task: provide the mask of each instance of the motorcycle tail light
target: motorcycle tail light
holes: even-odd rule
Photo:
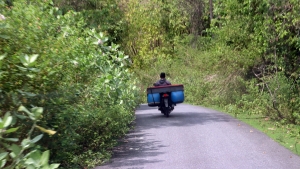
[[[163,97],[168,97],[170,95],[166,94],[163,94]]]

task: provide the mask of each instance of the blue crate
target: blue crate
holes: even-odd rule
[[[152,94],[148,94],[147,97],[148,106],[158,106],[160,103],[160,94],[158,93],[154,93]]]
[[[184,101],[184,91],[175,91],[171,92],[171,98],[172,102],[177,103],[183,103]]]

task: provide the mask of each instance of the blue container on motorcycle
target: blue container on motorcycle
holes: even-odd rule
[[[173,103],[183,103],[184,101],[184,91],[174,91],[172,92],[171,93],[171,99]]]
[[[147,97],[148,106],[158,106],[160,103],[160,94],[158,93],[151,93],[153,94],[148,94]]]

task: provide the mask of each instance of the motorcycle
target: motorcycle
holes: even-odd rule
[[[184,89],[183,85],[169,85],[167,86],[163,86],[151,87],[147,88],[147,98],[148,106],[151,107],[155,107],[157,106],[161,112],[163,114],[167,117],[169,117],[170,113],[174,110],[174,106],[179,103],[183,103],[184,101]]]
[[[169,117],[169,115],[174,109],[174,107],[176,104],[172,102],[170,95],[171,97],[171,93],[160,93],[161,97],[161,100],[164,100],[160,102],[159,110],[160,110],[162,114],[163,114],[167,117]]]

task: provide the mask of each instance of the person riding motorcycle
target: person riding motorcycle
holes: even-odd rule
[[[171,85],[171,82],[167,80],[166,81],[165,74],[163,71],[160,75],[160,77],[161,79],[157,81],[157,82],[152,85],[157,86],[164,86]]]
[[[167,80],[166,81],[165,74],[163,71],[160,75],[160,78],[162,78],[153,84],[155,86],[164,86],[171,85],[171,82]],[[172,111],[174,109],[174,105],[172,103]],[[161,110],[161,106],[158,106],[158,110]]]

